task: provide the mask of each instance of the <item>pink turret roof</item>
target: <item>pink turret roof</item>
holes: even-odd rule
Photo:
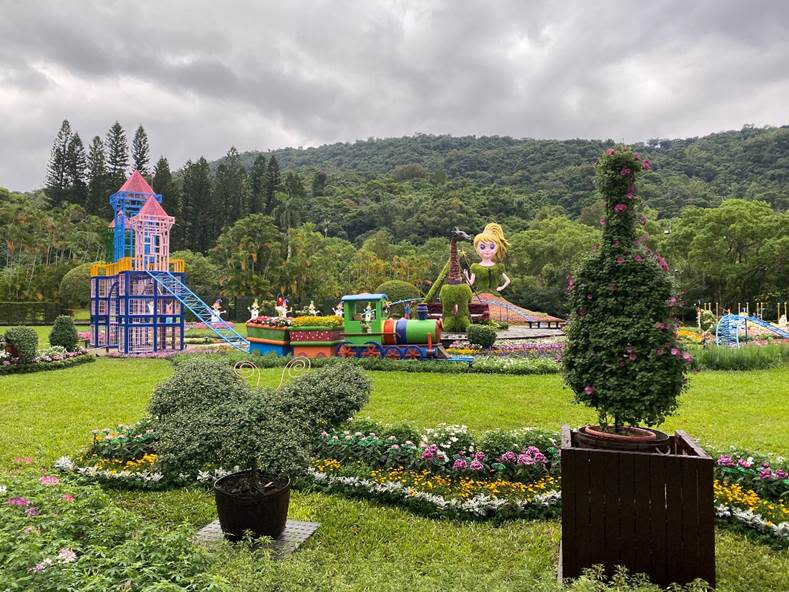
[[[151,195],[141,209],[137,216],[168,218],[169,216],[153,195]]]
[[[119,192],[141,193],[146,194],[154,194],[154,191],[138,170],[135,170],[119,190]]]

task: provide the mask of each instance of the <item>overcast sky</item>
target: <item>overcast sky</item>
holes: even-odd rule
[[[741,127],[744,123],[779,125],[789,123],[789,3],[751,0],[589,2],[485,1],[260,1],[56,1],[0,0],[0,185],[23,191],[42,186],[52,141],[62,119],[68,119],[87,144],[118,119],[130,136],[141,122],[148,132],[153,159],[163,153],[177,169],[189,158],[218,158],[233,144],[241,151],[426,133],[493,134],[540,138],[611,138],[628,142],[656,137],[685,137]]]

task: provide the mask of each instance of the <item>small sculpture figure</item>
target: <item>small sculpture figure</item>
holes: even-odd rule
[[[248,307],[248,311],[250,312],[250,320],[254,320],[254,319],[258,318],[260,309],[259,304],[257,298],[255,298],[251,306],[252,307]]]
[[[227,311],[222,309],[222,302],[221,298],[217,298],[212,306],[211,319],[211,323],[224,323],[224,321],[221,316],[221,315],[226,313]]]
[[[343,310],[343,306],[342,302],[338,302],[336,306],[335,306],[333,310],[336,317],[337,316],[343,318],[344,315]]]
[[[473,244],[481,260],[480,263],[471,264],[471,273],[464,269],[464,273],[469,284],[476,287],[477,291],[490,293],[501,292],[512,282],[505,272],[503,261],[510,243],[505,238],[501,226],[496,223],[488,223],[482,233],[475,235]]]
[[[278,318],[287,318],[287,315],[290,311],[288,307],[288,300],[280,295],[277,299],[275,309]]]
[[[307,310],[309,316],[317,316],[321,313],[320,312],[315,306],[313,300],[311,300]]]
[[[406,319],[410,319],[411,317],[411,303],[412,302],[408,301],[404,303],[404,318]]]

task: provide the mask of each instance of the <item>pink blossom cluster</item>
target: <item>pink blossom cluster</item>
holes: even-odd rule
[[[537,464],[543,464],[547,463],[547,458],[536,446],[530,446],[517,455],[511,451],[504,452],[498,459],[502,464],[512,464],[529,466]]]

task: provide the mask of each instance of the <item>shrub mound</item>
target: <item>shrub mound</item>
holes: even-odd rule
[[[68,315],[59,315],[56,319],[52,329],[49,335],[49,342],[51,346],[59,346],[63,347],[68,351],[76,351],[79,337],[72,317]]]
[[[493,346],[497,337],[497,333],[495,328],[487,325],[471,324],[467,331],[467,336],[470,343],[481,347],[487,349]]]
[[[15,354],[20,364],[32,364],[37,354],[38,340],[37,333],[33,329],[21,326],[19,327],[12,327],[5,332],[5,338],[6,344],[10,345],[12,350],[12,354]]]

